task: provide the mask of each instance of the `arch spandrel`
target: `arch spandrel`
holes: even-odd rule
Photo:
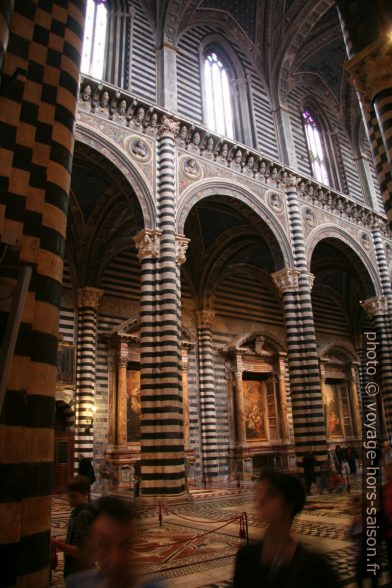
[[[119,148],[105,136],[98,132],[93,128],[86,125],[82,125],[78,124],[75,133],[75,139],[81,143],[100,153],[101,156],[105,157],[119,170],[130,185],[137,199],[142,211],[144,228],[149,229],[155,228],[156,222],[156,207],[152,193],[146,181],[132,160]]]
[[[279,252],[277,258],[275,253],[274,259],[276,266],[276,271],[285,267],[294,267],[294,261],[288,236],[284,230],[280,221],[256,195],[242,186],[229,181],[215,180],[203,181],[195,183],[182,194],[177,210],[177,224],[176,229],[179,234],[184,234],[185,222],[192,208],[204,199],[213,196],[222,196],[231,198],[235,201],[245,204],[257,217],[261,222],[265,224],[265,228],[270,234],[274,241],[274,249]]]
[[[321,241],[332,240],[337,242],[344,246],[352,256],[354,260],[354,267],[357,271],[363,287],[368,297],[377,296],[382,296],[382,291],[376,268],[374,262],[365,252],[355,239],[341,228],[334,225],[323,225],[325,226],[315,228],[309,235],[305,247],[309,272],[313,254],[316,247]]]

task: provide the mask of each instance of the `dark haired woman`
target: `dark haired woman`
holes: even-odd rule
[[[257,503],[260,517],[267,526],[263,541],[240,548],[236,558],[233,588],[337,588],[339,584],[334,572],[324,558],[320,555],[309,552],[298,544],[290,533],[294,517],[302,510],[305,504],[305,494],[302,484],[296,477],[274,471],[265,471],[257,485]]]

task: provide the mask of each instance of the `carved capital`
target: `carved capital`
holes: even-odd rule
[[[161,231],[147,229],[140,231],[137,235],[133,237],[136,247],[138,251],[138,258],[141,260],[148,258],[156,259],[160,253],[160,239]]]
[[[198,327],[201,328],[207,329],[211,329],[214,321],[215,316],[215,312],[210,310],[199,310],[197,313],[197,319]]]
[[[388,310],[387,303],[387,297],[383,296],[376,297],[370,298],[360,303],[363,308],[369,317],[371,318],[382,315],[387,315]]]
[[[350,60],[346,67],[349,73],[351,82],[360,95],[367,106],[370,106],[371,102],[376,95],[383,90],[391,88],[392,55],[362,55],[357,56]]]
[[[280,294],[287,292],[297,292],[299,287],[298,282],[298,278],[300,274],[300,271],[295,269],[286,269],[288,268],[282,270],[271,275],[275,286],[278,290]]]
[[[315,277],[315,275],[311,273],[309,273],[307,274],[309,288],[311,291],[314,283]]]
[[[162,119],[161,123],[159,127],[159,136],[169,136],[173,138],[179,133],[180,122],[171,117],[164,115]]]
[[[190,239],[189,239],[182,235],[176,235],[176,262],[180,265],[182,265],[186,260],[186,253]]]
[[[99,301],[103,294],[104,294],[104,290],[99,289],[91,287],[85,287],[77,289],[77,307],[80,308],[87,307],[91,307],[98,310]]]

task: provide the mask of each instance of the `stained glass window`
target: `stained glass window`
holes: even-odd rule
[[[107,17],[107,12],[105,4],[105,0],[88,0],[87,5],[83,46],[81,68],[82,72],[98,79],[102,79],[103,73],[106,37]]]
[[[233,117],[228,71],[224,64],[215,51],[211,51],[206,54],[205,61],[205,68],[204,72],[205,76],[206,104],[206,116],[208,128],[218,133],[230,138],[234,138]]]
[[[304,110],[303,115],[304,123],[309,154],[313,175],[319,181],[329,186],[330,181],[328,175],[322,139],[316,120],[310,110]]]

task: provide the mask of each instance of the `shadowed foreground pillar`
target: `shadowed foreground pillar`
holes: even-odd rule
[[[85,3],[77,0],[69,1],[18,0],[15,4],[0,93],[0,224],[1,244],[8,246],[2,260],[10,269],[7,276],[0,272],[0,280],[15,281],[17,268],[23,265],[31,266],[32,274],[7,385],[5,404],[0,426],[0,585],[47,588],[49,575],[49,550],[52,482],[53,478],[55,394],[57,367],[57,338],[70,179],[74,140],[73,134],[84,20]]]

